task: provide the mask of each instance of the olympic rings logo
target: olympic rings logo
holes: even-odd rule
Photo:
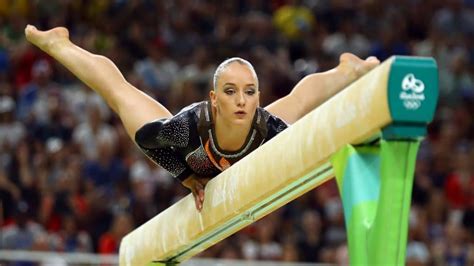
[[[403,103],[404,107],[411,110],[415,110],[419,108],[421,106],[421,102],[419,101],[415,101],[405,100],[407,101],[403,101]]]

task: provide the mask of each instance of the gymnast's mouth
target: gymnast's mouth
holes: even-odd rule
[[[244,117],[247,113],[244,111],[238,111],[233,113],[235,114],[235,115],[239,117]]]

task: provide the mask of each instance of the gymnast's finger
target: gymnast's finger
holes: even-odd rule
[[[199,191],[198,189],[200,204],[201,204],[201,209],[204,201],[204,195],[205,193],[203,188],[202,187]]]
[[[196,182],[195,188],[197,193],[197,197],[199,201],[199,209],[202,209],[202,207],[204,199],[204,187],[200,182]]]
[[[200,211],[200,200],[198,196],[198,192],[197,194],[196,190],[193,189],[192,193],[194,198],[195,204],[197,210]]]

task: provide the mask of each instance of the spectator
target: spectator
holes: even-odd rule
[[[298,249],[301,255],[301,260],[308,262],[321,262],[321,251],[325,244],[323,231],[323,227],[320,214],[317,211],[309,210],[303,213],[300,223],[302,226],[302,230],[298,244]]]
[[[19,97],[18,116],[21,121],[28,122],[33,120],[42,123],[46,123],[50,121],[49,104],[52,96],[60,94],[60,90],[57,84],[51,80],[53,74],[51,64],[45,59],[40,59],[35,62],[32,68],[32,74],[33,80],[22,89]]]
[[[92,252],[92,242],[91,238],[88,233],[78,228],[78,223],[76,219],[73,215],[65,215],[62,219],[61,229],[58,233],[54,234],[55,239],[58,251],[67,252],[81,252],[83,253]]]
[[[454,171],[448,175],[445,185],[445,192],[447,201],[450,206],[450,209],[456,209],[465,210],[474,206],[474,169],[472,165],[472,156],[469,152],[469,147],[459,147],[455,155],[454,166]]]
[[[38,238],[45,233],[43,228],[37,223],[32,219],[31,212],[27,203],[21,201],[16,206],[14,223],[2,229],[2,233],[0,236],[0,247],[3,249],[23,249],[28,250],[32,248],[37,238]]]
[[[342,19],[339,26],[339,30],[325,38],[322,45],[325,53],[329,54],[335,57],[345,52],[350,52],[357,55],[361,58],[365,58],[368,56],[370,48],[370,42],[362,34],[358,33],[356,21],[353,19],[348,17],[343,19]]]
[[[6,96],[0,96],[0,146],[2,149],[9,150],[17,145],[20,141],[25,135],[26,131],[24,125],[15,119],[15,103],[12,97]]]
[[[120,213],[115,216],[110,230],[102,235],[99,240],[99,246],[98,250],[100,254],[106,254],[117,253],[119,248],[120,242],[123,237],[133,229],[133,223],[132,219],[130,215],[124,213]]]
[[[87,106],[87,120],[76,127],[73,132],[73,140],[78,146],[84,156],[88,160],[97,160],[99,157],[99,143],[103,143],[104,147],[108,144],[110,146],[117,141],[116,133],[111,126],[106,123],[105,122],[99,107],[98,103],[89,102]]]

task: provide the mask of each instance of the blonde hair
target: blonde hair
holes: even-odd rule
[[[235,62],[236,62],[242,65],[246,65],[249,68],[256,80],[256,86],[258,89],[258,78],[255,70],[252,64],[248,61],[242,58],[238,57],[234,57],[227,59],[224,61],[219,65],[214,73],[213,78],[213,90],[216,90],[217,86],[218,79],[219,79],[222,72],[231,64]]]

